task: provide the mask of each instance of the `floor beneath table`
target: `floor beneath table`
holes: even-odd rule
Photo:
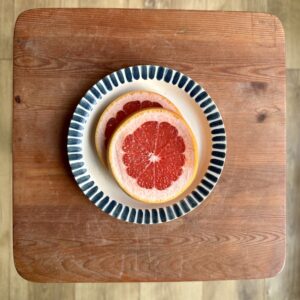
[[[1,192],[0,207],[1,224],[0,229],[0,294],[3,299],[92,299],[131,299],[175,299],[247,299],[300,299],[300,285],[298,284],[300,275],[300,208],[298,204],[300,200],[300,162],[298,158],[300,154],[300,139],[299,135],[300,121],[299,97],[300,91],[300,57],[298,51],[300,47],[300,1],[294,0],[197,0],[182,1],[178,0],[108,0],[104,1],[88,0],[30,0],[26,1],[18,0],[0,0],[0,75],[0,140],[0,188]],[[88,284],[40,284],[30,283],[21,278],[15,270],[12,257],[11,202],[12,197],[11,188],[12,183],[11,150],[12,92],[12,45],[13,27],[16,17],[24,10],[39,7],[104,7],[200,9],[221,10],[241,10],[267,12],[277,15],[283,23],[286,34],[287,56],[287,110],[288,168],[287,231],[287,241],[288,245],[286,264],[283,272],[272,279],[243,281],[176,283]]]

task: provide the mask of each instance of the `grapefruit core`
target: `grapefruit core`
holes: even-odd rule
[[[187,189],[195,178],[198,166],[197,145],[193,134],[187,123],[177,114],[167,110],[158,108],[153,108],[140,111],[127,118],[115,131],[109,143],[108,150],[108,163],[114,177],[122,189],[134,199],[150,203],[161,203],[169,201],[177,197]]]
[[[146,108],[152,108],[154,107],[163,108],[179,113],[175,105],[166,98],[159,94],[153,92],[143,91],[133,91],[125,94],[119,97],[112,102],[107,107],[103,112],[99,120],[97,125],[95,137],[95,141],[96,149],[101,161],[105,164],[106,162],[106,152],[108,143],[113,133],[120,123],[133,113]]]

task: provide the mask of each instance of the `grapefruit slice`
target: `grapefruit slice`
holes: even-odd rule
[[[122,121],[133,113],[143,109],[156,107],[163,108],[179,113],[175,105],[166,98],[159,94],[153,92],[143,91],[133,91],[125,94],[119,97],[112,102],[107,107],[103,112],[98,122],[96,130],[95,139],[95,143],[97,151],[101,161],[105,164],[106,162],[106,152],[108,143],[114,131]]]
[[[108,150],[108,163],[114,177],[122,189],[134,199],[149,203],[161,203],[169,201],[177,197],[189,187],[196,175],[198,164],[197,145],[193,134],[187,123],[177,114],[167,110],[158,108],[153,108],[140,111],[127,118],[115,131],[109,143]]]

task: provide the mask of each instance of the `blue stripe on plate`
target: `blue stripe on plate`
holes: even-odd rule
[[[215,127],[223,125],[223,121],[222,120],[219,120],[212,122],[208,125],[211,127]]]
[[[77,163],[72,163],[70,164],[72,171],[73,171],[84,166],[84,163],[82,162],[75,162]]]
[[[224,136],[214,136],[212,139],[213,142],[220,141],[225,141],[226,139],[226,137]]]
[[[138,211],[137,219],[137,223],[142,224],[143,222],[143,212],[140,208]]]
[[[93,106],[96,102],[95,98],[93,98],[96,97],[94,94],[93,90],[99,94],[99,90],[98,92],[95,87],[92,87],[90,91],[90,93],[86,93],[84,97],[84,98],[89,104]],[[93,97],[92,95],[94,95],[94,97]]]
[[[202,179],[201,182],[204,186],[210,190],[214,187],[214,185],[207,181],[208,180]]]
[[[212,156],[215,156],[221,158],[225,158],[226,155],[225,152],[216,151],[212,151]]]
[[[190,206],[193,208],[197,206],[197,203],[192,196],[188,195],[186,198]]]
[[[209,173],[206,173],[205,176],[207,178],[211,181],[216,183],[218,179],[218,178],[213,175]]]
[[[90,111],[92,110],[92,106],[90,104],[87,100],[84,99],[86,98],[82,98],[79,103],[79,105],[83,107],[85,109]]]
[[[77,145],[82,143],[82,140],[80,139],[72,138],[68,138],[67,143],[69,145]]]
[[[88,117],[89,115],[90,114],[86,111],[78,107],[75,109],[75,113],[81,115],[83,117]]]
[[[224,161],[217,159],[211,159],[210,161],[211,163],[219,166],[223,166],[224,165]]]
[[[190,209],[185,201],[186,200],[182,200],[179,202],[182,209],[185,213],[186,213],[190,211]]]
[[[107,90],[111,91],[112,89],[112,85],[111,84],[108,76],[107,76],[103,78],[103,82],[105,86],[107,89]]]
[[[180,80],[178,84],[178,87],[181,88],[184,86],[188,79],[187,76],[183,75]]]
[[[173,85],[177,84],[178,81],[180,76],[180,73],[177,71],[174,76],[172,82]]]
[[[144,65],[141,67],[142,71],[142,77],[143,79],[147,79],[147,66]]]
[[[113,72],[110,76],[111,81],[116,88],[118,86],[118,82],[114,73]]]
[[[67,150],[69,153],[80,152],[82,151],[82,148],[80,147],[73,146],[69,146],[68,145]]]
[[[110,197],[106,196],[101,200],[100,201],[97,205],[97,207],[99,207],[100,209],[104,209],[102,208],[106,206],[105,205],[109,202],[109,198]]]
[[[203,199],[202,195],[196,191],[194,191],[196,190],[192,191],[192,196],[194,196],[194,200],[195,199],[200,203]]]
[[[73,115],[72,120],[79,122],[80,123],[84,123],[82,124],[86,123],[86,119],[82,117],[77,115]]]
[[[145,221],[145,224],[149,224],[150,222],[150,213],[148,209],[146,209],[145,212],[145,219],[144,217]]]
[[[140,78],[139,69],[137,66],[134,66],[132,70],[133,71],[133,75],[134,79],[138,80]]]
[[[195,100],[197,103],[204,99],[208,96],[207,92],[204,91],[198,95],[195,99]]]
[[[94,203],[98,202],[104,195],[105,194],[101,191],[99,192],[95,195],[92,197],[91,201]]]
[[[83,176],[79,178],[77,178],[75,179],[78,184],[81,184],[85,182],[90,179],[90,175],[87,175]]]
[[[84,191],[90,188],[94,185],[94,181],[88,181],[90,182],[86,183],[82,186],[81,187],[82,190]]]
[[[107,92],[105,88],[104,87],[101,82],[99,82],[96,84],[98,88],[101,92],[101,93],[105,95]]]
[[[100,98],[100,93],[98,89],[94,86],[91,88],[91,92],[96,98]],[[95,99],[92,98],[94,97],[89,96],[91,95],[85,94],[88,95],[88,98],[87,98],[89,102],[90,100],[91,104],[95,104],[96,103]]]
[[[221,169],[211,165],[208,167],[209,170],[215,173],[220,174],[221,173]]]
[[[210,106],[205,109],[204,112],[206,114],[213,112],[216,108],[216,104],[215,106],[214,104]]]
[[[158,66],[158,69],[156,77],[159,81],[160,80],[163,78],[165,68],[164,68],[160,66],[159,68]]]
[[[169,220],[171,220],[175,218],[175,216],[173,212],[173,211],[169,205],[166,209],[167,209],[167,213]]]
[[[75,123],[71,122],[70,124],[70,128],[71,128],[82,131],[84,128],[84,127],[77,123]]]
[[[174,203],[176,204],[173,204],[173,208],[175,213],[177,217],[180,217],[182,214],[182,212],[179,207],[178,204]]]
[[[166,214],[164,209],[163,208],[159,208],[159,215],[162,222],[166,222],[167,218],[166,220]]]
[[[115,200],[112,200],[107,206],[104,210],[106,213],[110,213],[114,208],[116,205],[117,204]]]
[[[210,104],[211,102],[212,104],[212,102],[211,98],[207,98],[207,99],[200,103],[200,107],[203,108]]]
[[[135,220],[136,213],[136,209],[134,208],[132,208],[129,218],[130,223],[131,222],[134,222]]]
[[[209,193],[207,190],[202,187],[203,186],[198,185],[197,188],[197,189],[202,195],[207,196]]]
[[[128,82],[132,82],[132,74],[130,68],[128,67],[129,68],[125,68],[125,75]]]
[[[121,212],[121,211],[123,207],[123,205],[119,203],[113,212],[112,215],[117,218]]]
[[[149,71],[149,78],[152,79],[155,77],[155,67],[154,66],[150,66]]]
[[[119,79],[119,81],[122,83],[120,84],[124,84],[125,80],[123,74],[123,73],[120,69],[118,72],[117,70],[117,75]]]
[[[76,177],[80,175],[82,175],[86,173],[88,171],[84,168],[80,168],[82,169],[79,169],[75,171],[73,171],[73,175]]]
[[[75,130],[69,129],[68,134],[68,136],[75,137],[82,137],[83,136],[82,132],[79,132]]]
[[[190,80],[186,86],[185,89],[186,92],[189,92],[191,90],[195,83],[193,80]]]
[[[190,96],[193,97],[201,90],[201,87],[198,85],[197,84],[191,92],[190,91]]]
[[[126,205],[121,215],[121,219],[125,221],[127,218],[129,211],[129,207],[127,206]]]
[[[154,224],[158,223],[158,214],[156,209],[152,209],[152,221]]]
[[[82,154],[68,154],[68,157],[70,161],[77,160],[83,159],[81,158],[83,157]]]
[[[211,146],[215,149],[224,150],[226,149],[226,144],[220,143],[216,143]]]
[[[173,72],[171,69],[170,70],[169,68],[165,74],[164,81],[168,83],[170,82]]]
[[[216,113],[213,113],[207,116],[207,120],[210,121],[214,120],[219,118],[220,116],[219,112],[214,112]]]
[[[98,188],[99,187],[95,186],[89,190],[86,195],[89,199],[90,198],[98,191]]]
[[[223,128],[217,128],[219,129],[214,129],[210,132],[213,134],[225,134],[225,129]]]

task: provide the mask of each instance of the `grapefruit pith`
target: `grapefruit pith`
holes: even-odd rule
[[[134,91],[125,94],[119,97],[109,104],[106,108],[101,115],[96,128],[95,141],[96,149],[101,161],[106,165],[106,152],[108,143],[113,133],[120,123],[132,114],[140,110],[148,108],[163,108],[179,113],[179,112],[174,104],[166,98],[159,94],[153,92],[143,91]]]
[[[197,145],[193,134],[187,123],[177,114],[167,110],[158,108],[150,108],[135,113],[126,119],[114,132],[109,143],[108,150],[108,160],[109,166],[114,177],[122,189],[134,199],[150,203],[160,203],[172,200],[178,196],[189,187],[196,175],[198,164]]]

